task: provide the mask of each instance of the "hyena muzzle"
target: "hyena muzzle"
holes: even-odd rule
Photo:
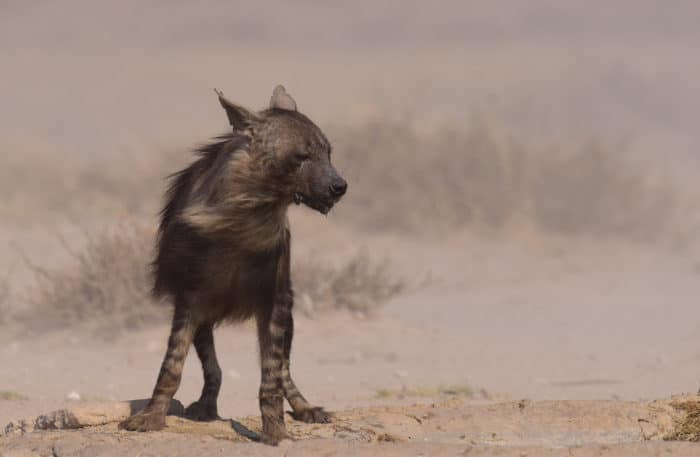
[[[213,330],[221,322],[256,318],[261,361],[261,380],[259,400],[263,426],[262,441],[273,445],[287,437],[282,402],[287,399],[297,420],[321,423],[330,422],[330,414],[308,402],[297,388],[290,374],[290,354],[293,335],[293,292],[290,277],[290,234],[287,216],[288,205],[301,203],[326,215],[344,194],[348,185],[331,164],[331,146],[323,133],[309,118],[297,111],[296,103],[282,86],[276,86],[268,108],[257,113],[232,103],[216,92],[234,131],[197,150],[198,157],[191,165],[172,176],[161,218],[153,267],[155,296],[167,296],[175,306],[168,346],[151,399],[146,408],[121,423],[123,429],[141,431],[158,430],[164,428],[166,411],[179,385],[184,362],[192,343],[203,367],[204,385],[200,398],[186,409],[186,416],[196,420],[218,419],[217,400],[222,378],[214,347]]]

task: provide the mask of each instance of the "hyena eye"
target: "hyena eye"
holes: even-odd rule
[[[303,150],[295,150],[293,154],[293,157],[294,161],[300,164],[305,161],[309,159],[310,156],[308,152]]]

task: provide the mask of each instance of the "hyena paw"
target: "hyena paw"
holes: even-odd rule
[[[120,428],[131,431],[137,431],[141,432],[162,430],[165,426],[165,414],[158,411],[148,411],[144,410],[126,419],[119,424]]]
[[[260,441],[265,444],[269,445],[276,446],[283,440],[287,439],[292,440],[291,436],[287,433],[285,428],[279,428],[277,429],[264,431],[260,436]]]
[[[283,415],[270,417],[263,414],[262,419],[262,432],[260,435],[260,441],[265,444],[276,446],[281,441],[287,439],[292,439],[287,432]]]
[[[219,417],[216,403],[211,403],[199,401],[195,401],[186,408],[184,414],[186,418],[196,421],[212,421],[218,419]]]
[[[292,412],[292,416],[296,421],[302,421],[308,423],[328,423],[332,422],[332,415],[321,407],[310,407],[299,411]]]

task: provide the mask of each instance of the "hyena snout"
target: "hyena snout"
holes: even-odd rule
[[[333,198],[337,201],[346,193],[347,189],[347,183],[341,176],[336,176],[332,181],[329,188],[330,193]]]
[[[295,202],[302,202],[311,208],[320,212],[326,215],[342,197],[347,192],[348,184],[334,169],[330,167],[312,180],[307,192],[301,199],[295,199]]]

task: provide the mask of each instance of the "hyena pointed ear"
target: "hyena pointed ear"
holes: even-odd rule
[[[243,130],[252,124],[260,120],[257,114],[245,108],[235,104],[226,99],[221,91],[217,89],[213,89],[219,98],[219,102],[226,112],[230,124],[234,131],[238,131]]]
[[[281,85],[277,85],[274,89],[270,102],[270,108],[275,108],[288,110],[293,111],[297,111],[297,107],[296,103],[292,97],[286,92],[285,88]]]

